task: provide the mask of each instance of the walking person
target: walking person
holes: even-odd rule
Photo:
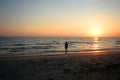
[[[65,42],[65,52],[67,53],[68,44],[69,43]]]

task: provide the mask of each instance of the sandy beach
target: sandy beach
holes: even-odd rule
[[[120,80],[119,75],[120,77],[120,51],[99,51],[95,52],[87,52],[77,53],[59,54],[40,55],[31,55],[13,56],[1,56],[0,59],[0,80]]]

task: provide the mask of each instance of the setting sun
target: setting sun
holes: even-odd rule
[[[99,28],[94,28],[92,31],[93,36],[98,36],[96,37],[100,36],[100,32],[101,32]]]

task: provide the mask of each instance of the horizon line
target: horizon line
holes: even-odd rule
[[[9,35],[5,36],[1,36],[0,34],[0,37],[74,37],[72,38],[77,37],[96,37],[94,36],[7,36]],[[107,38],[112,37],[120,37],[120,36],[100,36],[95,38],[100,38],[109,37]]]

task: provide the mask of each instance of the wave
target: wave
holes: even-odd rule
[[[116,41],[116,44],[120,44],[120,41]]]
[[[72,44],[91,44],[100,43],[100,41],[87,41],[75,42],[70,41],[69,43]]]
[[[12,44],[12,46],[22,46],[26,45],[30,45],[32,44],[20,43],[14,43],[16,44]]]
[[[55,45],[56,44],[57,45],[62,43],[57,43],[59,42],[55,43],[37,43],[34,45]]]
[[[43,49],[45,50],[46,49],[54,49],[58,47],[52,46],[23,46],[21,47],[1,47],[0,50],[1,51],[16,52],[23,52],[27,50],[32,50],[41,49],[39,50]]]
[[[31,46],[32,49],[48,49],[55,48],[57,47],[51,46]]]

